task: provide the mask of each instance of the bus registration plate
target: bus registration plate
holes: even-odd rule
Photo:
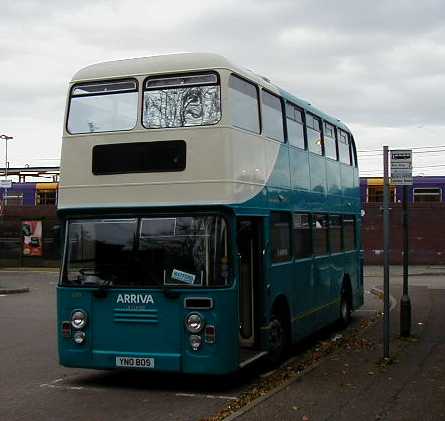
[[[125,357],[116,357],[116,367],[137,368],[154,368],[155,366],[154,358],[147,358]]]

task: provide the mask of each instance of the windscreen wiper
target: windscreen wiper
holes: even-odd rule
[[[162,290],[165,296],[170,299],[174,299],[179,297],[179,293],[176,291],[171,290],[167,284],[166,280],[167,278],[167,274],[165,269],[163,272],[163,277]]]
[[[81,276],[77,277],[82,286],[101,286],[105,284],[107,286],[111,281],[105,280],[102,276],[103,273],[96,269],[90,268],[82,268],[78,270]]]

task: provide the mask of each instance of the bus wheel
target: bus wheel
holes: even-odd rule
[[[341,327],[344,328],[348,326],[351,320],[351,311],[352,313],[351,299],[350,294],[349,294],[347,289],[343,289],[342,291],[340,303],[340,309],[339,322]]]
[[[283,359],[284,355],[289,343],[289,336],[288,332],[286,328],[286,324],[282,316],[278,315],[272,315],[271,321],[269,325],[270,329],[269,342],[269,361],[273,364],[277,364]]]

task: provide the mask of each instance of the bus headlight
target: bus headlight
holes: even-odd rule
[[[190,345],[194,351],[196,351],[200,348],[202,341],[201,336],[197,335],[190,335],[189,342],[190,340]]]
[[[87,322],[87,313],[82,310],[77,310],[72,313],[71,320],[71,325],[72,325],[74,329],[81,329],[85,327]]]
[[[73,336],[73,339],[76,344],[82,344],[85,340],[85,332],[81,331],[76,331]]]
[[[187,316],[186,321],[186,326],[187,330],[191,333],[199,333],[202,329],[204,325],[203,321],[200,315],[196,313],[192,313]]]

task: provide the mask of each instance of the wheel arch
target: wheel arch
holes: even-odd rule
[[[343,276],[341,291],[341,297],[345,294],[351,306],[352,309],[353,307],[353,297],[352,284],[350,276],[347,272]]]
[[[288,300],[285,295],[281,294],[275,297],[273,302],[271,316],[273,315],[279,317],[284,322],[285,326],[284,326],[290,339],[292,340],[291,329],[291,313],[289,304]]]

